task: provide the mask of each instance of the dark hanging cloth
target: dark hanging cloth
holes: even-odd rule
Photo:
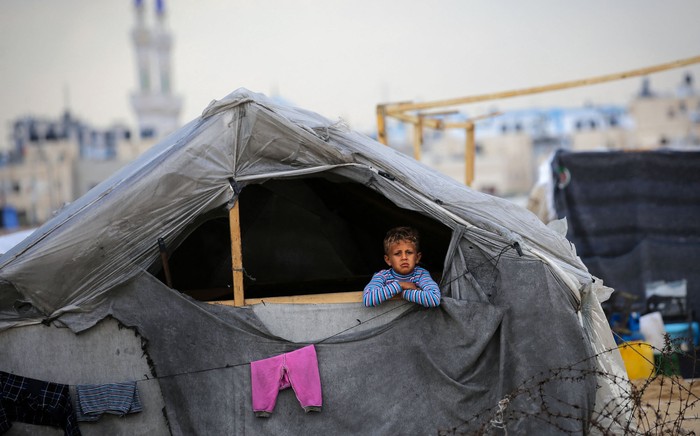
[[[700,270],[697,266],[700,251],[700,151],[657,150],[653,151],[588,152],[584,153],[558,151],[552,162],[552,174],[555,179],[554,196],[554,207],[559,218],[566,217],[568,224],[567,238],[575,245],[577,253],[593,275],[602,279],[607,286],[637,296],[640,302],[646,301],[645,288],[649,282],[686,280],[688,305],[696,315],[700,312]],[[610,304],[616,299],[617,292],[611,297]]]
[[[72,405],[68,385],[60,384],[38,380],[0,371],[0,434],[7,432],[11,427],[13,421],[39,425],[44,425],[63,428],[65,436],[80,436],[80,432]]]

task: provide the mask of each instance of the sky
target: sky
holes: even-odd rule
[[[700,0],[592,0],[575,2],[555,0],[431,0],[165,0],[167,26],[173,35],[173,92],[183,98],[182,124],[196,118],[212,100],[222,98],[239,87],[269,95],[276,94],[297,106],[317,112],[333,120],[342,118],[352,127],[367,133],[376,131],[376,104],[405,101],[432,101],[544,85],[636,69],[700,55]],[[31,115],[55,119],[65,110],[99,128],[118,123],[137,126],[129,98],[137,90],[135,54],[130,34],[135,22],[133,0],[0,0],[0,147],[9,144],[9,124],[19,116]],[[471,116],[514,107],[579,106],[585,104],[627,104],[638,90],[642,79],[635,78],[604,84],[460,107],[461,111]],[[700,64],[649,76],[653,90],[670,93],[688,71],[694,75],[696,89],[700,90]],[[143,0],[151,16],[156,0]]]

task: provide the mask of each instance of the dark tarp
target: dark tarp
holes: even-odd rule
[[[592,274],[603,279],[608,286],[638,296],[641,302],[645,302],[645,286],[648,282],[687,280],[689,305],[695,313],[700,313],[700,269],[697,265],[700,254],[700,152],[662,150],[639,152],[596,152],[576,153],[560,151],[553,157],[552,168],[555,182],[554,203],[558,218],[566,217],[568,222],[568,239],[575,244],[577,252]]]
[[[492,296],[495,304],[445,298],[438,309],[412,308],[386,325],[361,332],[347,331],[316,342],[324,401],[322,413],[305,414],[291,390],[281,391],[273,415],[267,419],[256,418],[252,412],[249,362],[303,347],[270,334],[249,307],[242,309],[199,302],[168,288],[146,272],[116,291],[112,299],[87,316],[66,314],[62,320],[78,331],[109,315],[138,330],[147,340],[146,348],[167,405],[166,412],[173,434],[286,434],[292,429],[303,429],[304,434],[435,434],[439,431],[470,433],[490,426],[499,402],[507,395],[513,396],[503,413],[508,430],[518,434],[556,434],[564,430],[581,434],[593,410],[595,386],[594,364],[573,307],[556,285],[557,279],[548,274],[552,286],[536,286],[544,268],[540,262],[503,260],[499,277],[500,294]],[[549,344],[547,353],[533,353],[545,337]],[[557,368],[569,368],[567,377],[551,373]]]

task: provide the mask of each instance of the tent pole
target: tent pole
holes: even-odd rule
[[[417,122],[412,126],[414,127],[413,134],[413,152],[415,160],[420,161],[421,159],[421,151],[423,139],[423,118],[419,115]]]
[[[229,212],[229,218],[231,242],[233,281],[233,292],[234,306],[244,306],[244,300],[243,277],[242,252],[239,207],[240,203],[237,198],[234,205]]]
[[[465,184],[471,187],[474,179],[475,143],[475,126],[473,122],[468,122],[466,129],[466,139],[465,162]]]
[[[378,134],[377,138],[380,143],[387,145],[388,143],[386,132],[386,114],[385,109],[383,105],[378,105],[376,110],[377,114],[377,126]]]

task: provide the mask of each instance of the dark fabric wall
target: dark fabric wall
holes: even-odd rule
[[[502,265],[498,305],[445,298],[438,309],[414,308],[382,326],[362,331],[349,330],[316,342],[324,404],[321,413],[306,415],[291,391],[281,391],[272,417],[265,419],[255,418],[251,407],[250,362],[300,348],[306,344],[292,343],[270,334],[250,308],[238,308],[200,303],[168,288],[148,274],[114,292],[112,300],[91,314],[65,318],[86,326],[109,314],[128,326],[133,326],[148,340],[146,348],[162,390],[168,422],[174,435],[209,434],[370,434],[375,435],[456,433],[462,435],[491,429],[490,420],[495,417],[499,402],[508,396],[501,416],[508,429],[519,434],[559,434],[563,430],[584,433],[595,396],[594,364],[573,307],[556,281],[542,280],[544,267],[538,261]],[[566,375],[553,373],[561,368],[570,368]]]
[[[637,296],[643,308],[645,300],[645,282],[687,280],[689,304],[697,316],[700,312],[700,269],[697,265],[700,258],[700,153],[672,151],[575,153],[558,151],[552,163],[554,181],[554,205],[559,218],[566,217],[568,222],[568,237],[575,245],[580,257],[594,275],[604,280],[606,285]]]

